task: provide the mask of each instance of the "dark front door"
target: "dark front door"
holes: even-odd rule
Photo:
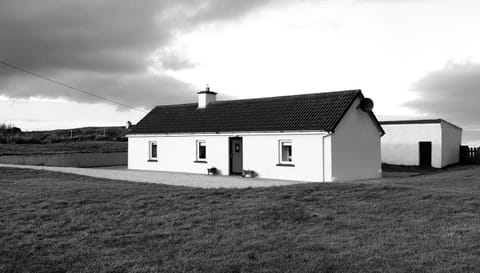
[[[432,142],[419,142],[419,160],[420,166],[425,167],[431,167],[432,155]]]
[[[242,138],[240,137],[232,137],[234,138],[230,138],[230,174],[242,174],[243,168],[243,151]]]

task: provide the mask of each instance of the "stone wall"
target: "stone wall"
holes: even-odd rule
[[[18,155],[6,155],[0,156],[0,163],[5,164],[34,165],[52,166],[71,167],[95,167],[112,166],[127,165],[127,161],[128,157],[127,152],[112,152],[110,153],[68,153],[46,154]]]

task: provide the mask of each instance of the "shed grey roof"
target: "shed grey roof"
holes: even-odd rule
[[[333,132],[344,115],[357,97],[364,98],[360,90],[343,91],[274,97],[238,100],[218,101],[211,103],[204,109],[198,109],[197,103],[175,105],[157,106],[150,112],[135,126],[129,134],[181,133],[229,132],[242,131],[287,131],[316,130]],[[383,134],[383,130],[372,112],[370,115]]]
[[[380,124],[383,125],[393,125],[412,124],[430,124],[441,123],[443,122],[452,126],[460,130],[462,130],[462,128],[454,124],[443,119],[417,119],[415,120],[398,120],[384,121],[380,121]]]

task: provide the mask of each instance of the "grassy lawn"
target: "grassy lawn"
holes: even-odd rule
[[[0,168],[0,272],[441,272],[480,272],[480,167],[475,167],[375,184],[308,184],[274,188],[209,190],[116,181],[41,171]]]
[[[0,144],[0,155],[15,155],[36,154],[59,153],[69,153],[76,152],[81,153],[104,152],[126,152],[128,144],[125,142],[101,141],[81,141],[77,142],[68,142],[48,144]]]

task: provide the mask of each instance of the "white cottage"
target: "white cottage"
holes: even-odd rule
[[[416,120],[382,121],[381,123],[386,133],[382,140],[382,162],[388,164],[414,166],[420,166],[440,168],[453,164],[458,163],[460,157],[459,152],[462,136],[462,129],[455,125],[442,119],[429,119],[427,120]]]
[[[221,175],[240,175],[252,170],[260,178],[282,179],[317,182],[343,181],[381,177],[380,137],[385,133],[371,110],[374,103],[369,99],[365,99],[360,90],[238,100],[216,101],[216,93],[208,89],[198,93],[198,103],[161,106],[157,106],[136,125],[128,135],[128,168],[133,169],[181,172],[206,174],[208,169],[215,168]]]

